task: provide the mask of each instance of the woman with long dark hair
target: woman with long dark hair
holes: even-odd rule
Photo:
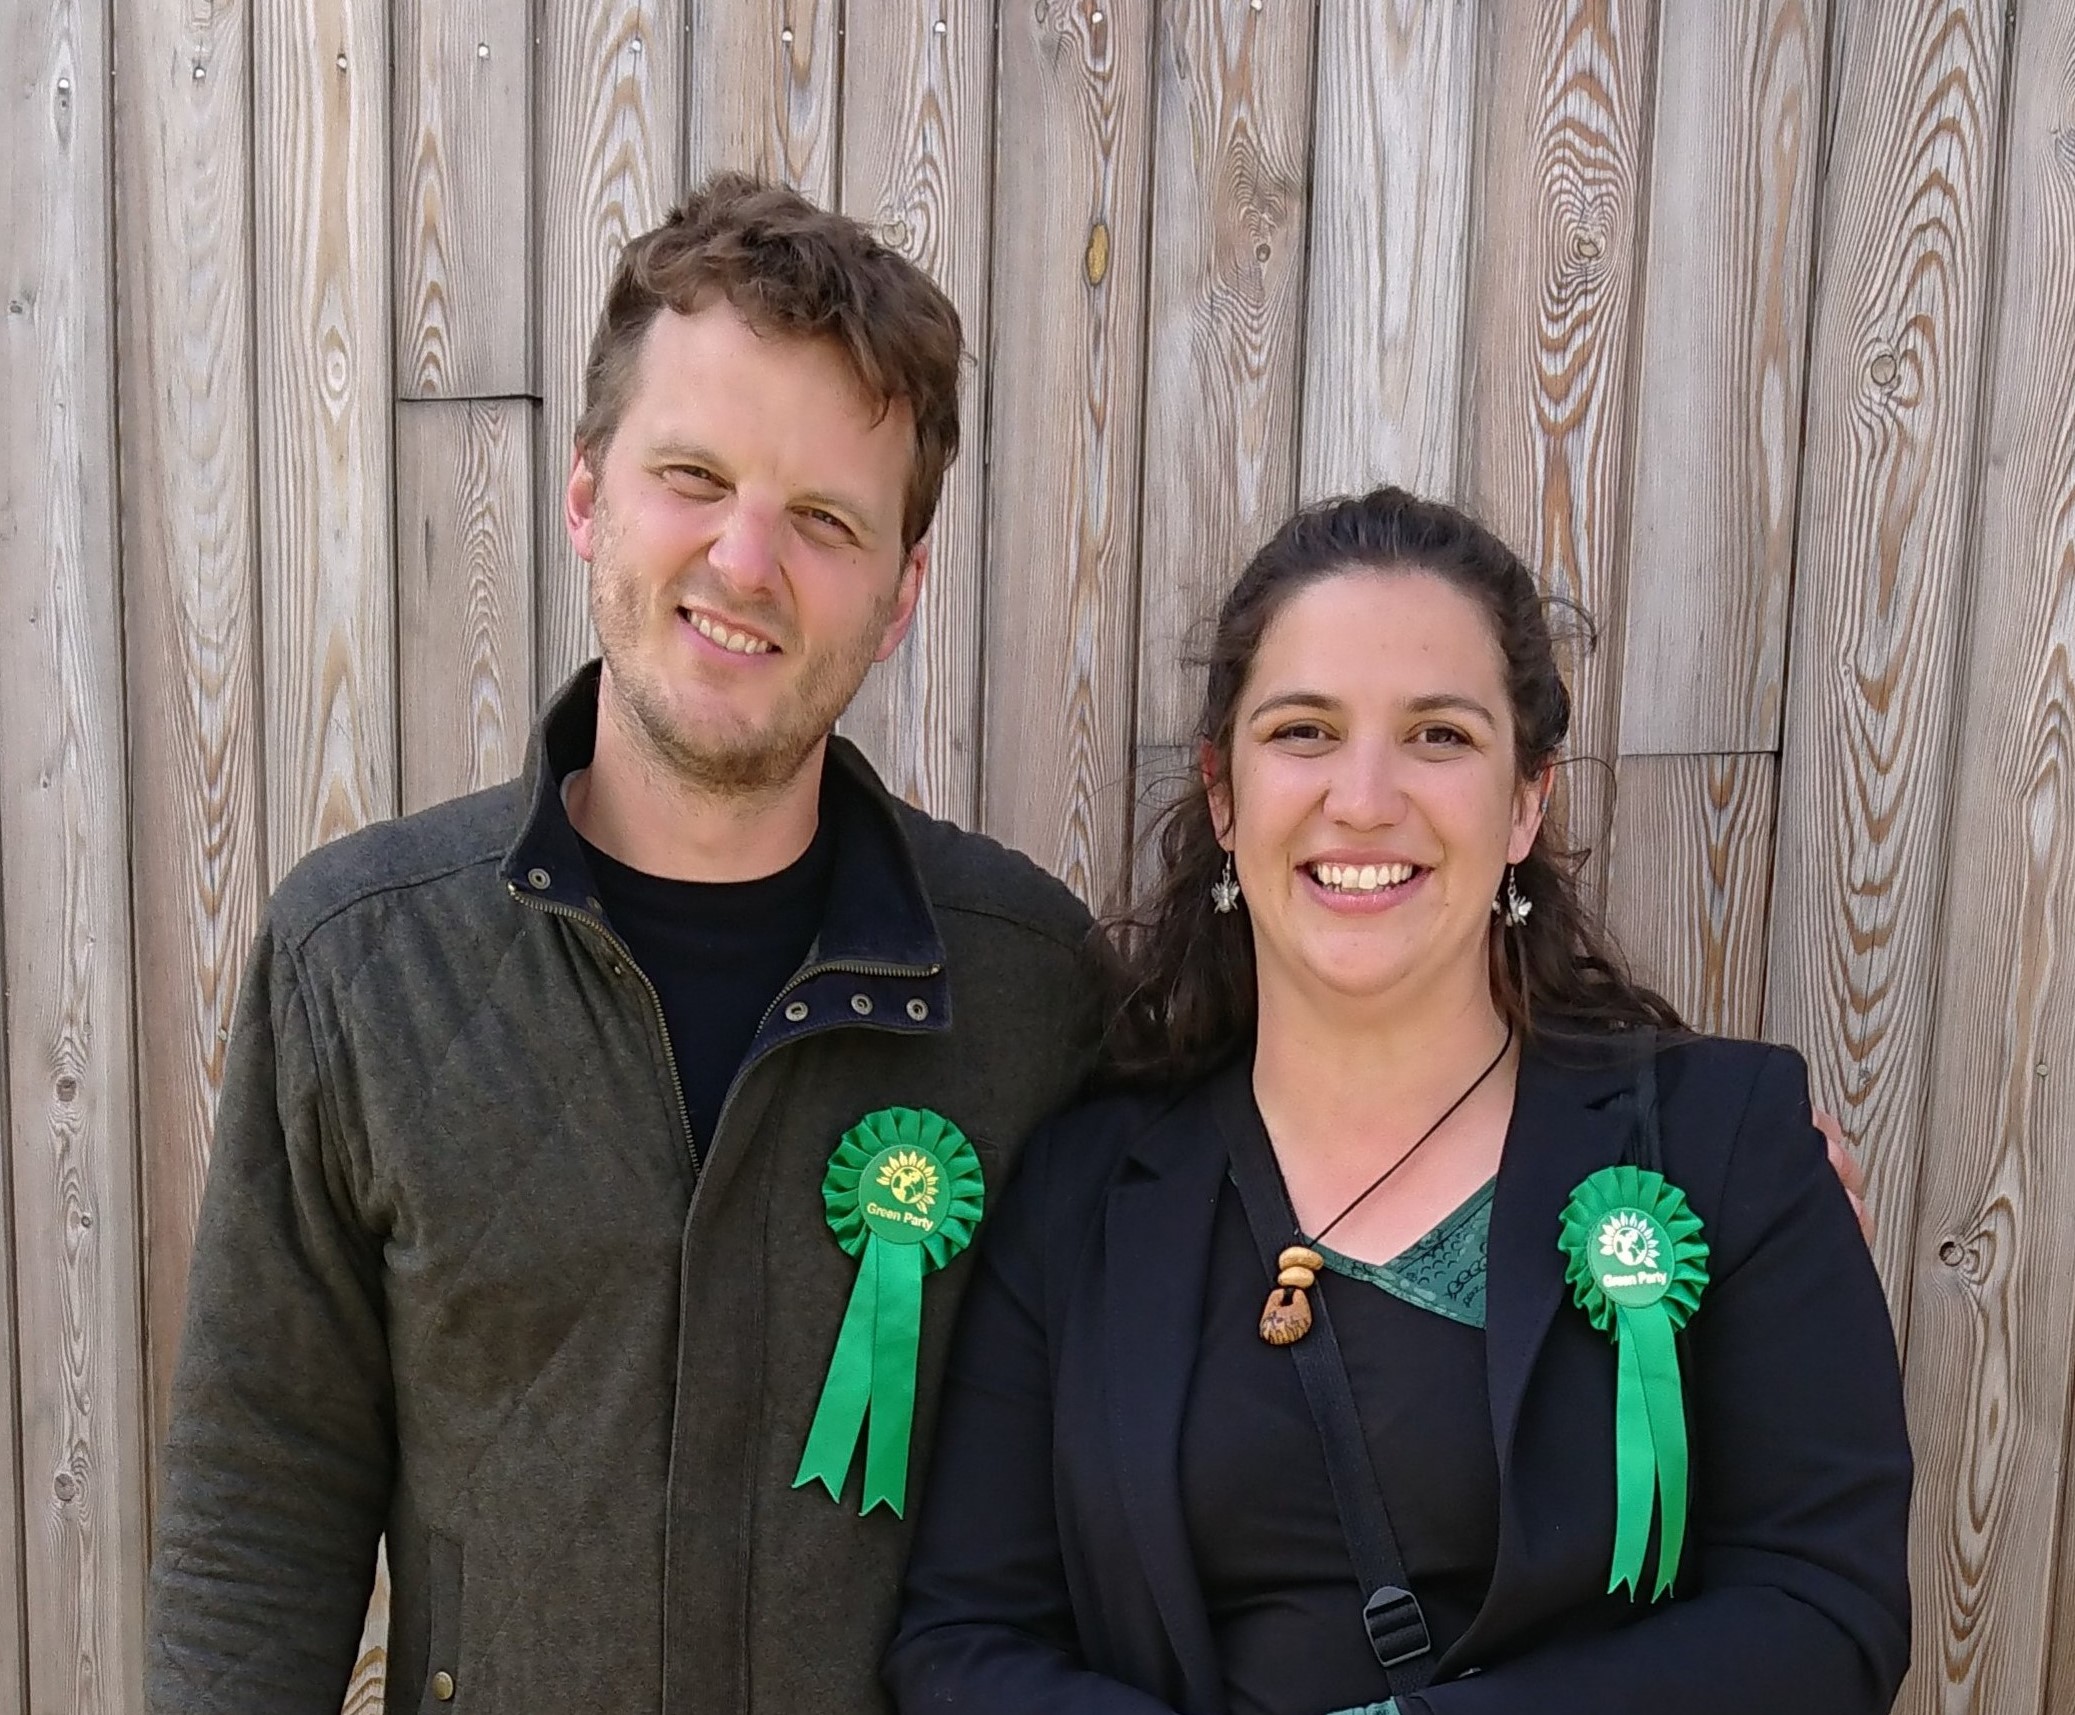
[[[1873,1268],[1810,1118],[1804,1065],[1790,1050],[1700,1037],[1628,974],[1583,907],[1546,807],[1571,712],[1542,600],[1521,560],[1467,515],[1390,488],[1300,512],[1253,559],[1219,613],[1199,727],[1200,779],[1164,819],[1156,878],[1138,908],[1112,920],[1111,1068],[1128,1089],[1062,1115],[1035,1139],[991,1226],[960,1331],[888,1680],[904,1713],[1541,1715],[1615,1707],[1837,1715],[1887,1710],[1908,1661],[1908,1456],[1892,1333]]]

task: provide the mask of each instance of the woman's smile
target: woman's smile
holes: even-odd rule
[[[1430,867],[1391,860],[1332,859],[1300,863],[1298,873],[1308,881],[1320,904],[1329,909],[1352,914],[1394,909],[1415,895],[1432,871]]]

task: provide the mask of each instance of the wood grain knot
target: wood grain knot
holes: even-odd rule
[[[59,1102],[69,1104],[76,1099],[78,1088],[77,1079],[70,1075],[63,1075],[56,1080],[55,1093]]]
[[[1875,385],[1885,390],[1890,390],[1898,383],[1900,372],[1900,364],[1897,355],[1893,351],[1884,350],[1875,354],[1869,364],[1868,371],[1869,377]]]
[[[1256,244],[1255,253],[1257,262],[1264,264],[1270,260],[1272,253],[1272,247],[1266,240]]]
[[[1940,1243],[1937,1253],[1942,1264],[1958,1273],[1972,1286],[1980,1287],[1989,1277],[1996,1246],[1994,1232],[1984,1231],[1965,1241],[1950,1237]]]
[[[1092,228],[1084,259],[1086,277],[1090,286],[1101,286],[1106,276],[1110,260],[1110,238],[1106,223],[1098,220]]]
[[[53,1492],[60,1502],[69,1503],[77,1497],[80,1487],[76,1479],[70,1471],[59,1471],[53,1479]]]

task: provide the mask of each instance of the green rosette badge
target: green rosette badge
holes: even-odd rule
[[[1609,1594],[1627,1587],[1632,1600],[1640,1591],[1653,1516],[1661,1511],[1657,1578],[1650,1600],[1662,1598],[1675,1583],[1686,1530],[1689,1458],[1676,1334],[1694,1313],[1706,1284],[1708,1248],[1700,1236],[1702,1224],[1681,1190],[1656,1173],[1629,1165],[1600,1169],[1575,1188],[1561,1218],[1559,1243],[1576,1303],[1616,1345],[1616,1525]]]
[[[903,1512],[915,1400],[924,1276],[965,1249],[984,1210],[984,1175],[971,1143],[954,1123],[930,1110],[887,1108],[864,1116],[844,1134],[830,1161],[823,1185],[827,1219],[838,1243],[860,1266],[793,1487],[819,1481],[838,1501],[861,1436],[866,1440],[862,1513],[884,1503],[898,1516]]]

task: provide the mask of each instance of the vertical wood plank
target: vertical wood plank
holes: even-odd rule
[[[1703,1031],[1754,1036],[1762,1024],[1767,920],[1769,914],[1777,764],[1770,754],[1623,757],[1619,764],[1615,827],[1608,868],[1608,923],[1639,977],[1670,998],[1688,1022]]]
[[[991,834],[1032,854],[1088,900],[1100,899],[1121,873],[1127,840],[1147,268],[1151,11],[1140,6],[1109,10],[1096,0],[1008,8],[1000,23],[989,465],[1014,477],[995,484],[988,509],[988,565],[999,572],[987,594],[981,823]]]
[[[116,0],[117,224],[124,628],[130,747],[130,833],[138,998],[138,1099],[145,1193],[148,1359],[156,1446],[184,1311],[187,1266],[237,984],[265,888],[255,510],[250,13],[234,3],[187,15],[148,0]]]
[[[143,1384],[121,627],[115,476],[110,18],[99,3],[11,8],[0,30],[11,74],[5,113],[5,354],[11,383],[0,406],[0,907],[6,955],[7,1124],[22,1395],[20,1461],[26,1602],[0,1617],[0,1637],[25,1627],[27,1671],[20,1707],[98,1715],[141,1709],[147,1451]]]
[[[1865,1154],[1869,1199],[1880,1220],[1875,1250],[1899,1318],[1905,1319],[1931,1037],[1930,1009],[1946,848],[1957,657],[1970,559],[1983,342],[1989,309],[1992,217],[2004,56],[2002,0],[1835,0],[1832,122],[1817,283],[1780,800],[1766,1033],[1802,1046]]]
[[[687,183],[695,184],[716,170],[737,169],[791,185],[822,206],[832,206],[836,195],[843,47],[843,0],[689,0]],[[924,9],[912,4],[885,8],[868,0],[862,9],[890,13],[881,28],[905,14],[911,27]]]
[[[1634,456],[1621,743],[1624,753],[1771,750],[1779,744],[1798,476],[1827,0],[1731,0],[1681,10],[1663,36],[1656,103],[1654,166]]]
[[[522,764],[533,704],[531,473],[533,406],[523,400],[467,401],[402,402],[397,414],[398,490],[397,540],[403,809],[406,813],[511,778]]]
[[[995,5],[944,2],[931,7],[858,6],[850,14],[844,57],[840,206],[932,276],[958,307],[969,352],[986,353],[989,342],[988,279],[993,160]],[[894,791],[934,814],[970,825],[978,804],[982,595],[989,379],[981,363],[969,365],[961,406],[962,451],[949,474],[930,536],[930,568],[912,632],[891,658],[873,669],[841,728],[867,751]]]
[[[505,0],[397,0],[395,91],[395,365],[398,394],[412,397],[520,395],[532,389],[534,294],[521,283],[532,280],[531,110],[532,8]]]
[[[1570,755],[1611,759],[1616,739],[1637,267],[1643,216],[1655,0],[1537,0],[1487,12],[1487,73],[1479,99],[1482,141],[1475,220],[1465,472],[1473,507],[1528,559],[1545,589],[1584,606],[1598,625],[1603,647],[1569,661],[1574,710]],[[1573,844],[1600,847],[1609,831],[1604,769],[1567,770],[1561,809]]]
[[[536,493],[536,684],[546,696],[595,648],[588,612],[588,580],[567,541],[561,512],[588,348],[610,274],[627,240],[659,222],[679,192],[685,0],[597,0],[583,5],[549,5],[537,15],[535,182],[539,199],[539,370],[542,394]]]
[[[1320,9],[1312,178],[1300,492],[1308,500],[1394,482],[1428,495],[1450,499],[1458,492],[1473,156],[1478,8],[1469,0],[1325,0]]]
[[[2075,1309],[2075,969],[2075,0],[2049,0],[2019,12],[2011,48],[1994,345],[1984,415],[1977,544],[1956,544],[1972,576],[1944,593],[1951,609],[1972,596],[1942,946],[1906,1355],[1918,1469],[1913,1539],[1918,1625],[1907,1711],[2057,1711],[2075,1707],[2071,1614],[2053,1605],[2074,1599],[2075,1543],[2056,1531],[2067,1474]]]
[[[384,0],[280,0],[255,11],[256,317],[260,372],[259,511],[264,627],[268,849],[274,881],[314,846],[396,812],[396,727],[388,112],[389,9]]]
[[[28,1692],[25,1555],[20,1408],[21,1399],[15,1283],[17,1267],[10,1175],[0,1168],[0,1698],[11,1699],[16,1708],[26,1709]],[[0,1014],[0,1164],[14,1159],[9,1116],[12,1108],[4,1014]],[[13,158],[19,158],[15,123],[23,114],[13,111],[3,131]],[[0,911],[0,993],[5,991],[4,911]],[[0,481],[0,516],[5,514],[13,478]],[[0,850],[0,900],[4,900],[4,850]],[[12,292],[17,283],[9,278],[5,287]],[[0,570],[12,570],[8,561]]]
[[[1156,57],[1153,227],[1147,362],[1136,746],[1139,821],[1146,826],[1194,767],[1189,745],[1202,680],[1184,661],[1243,561],[1280,523],[1294,501],[1312,58],[1311,19],[1306,7],[1251,8],[1246,0],[1187,0],[1162,10]]]

